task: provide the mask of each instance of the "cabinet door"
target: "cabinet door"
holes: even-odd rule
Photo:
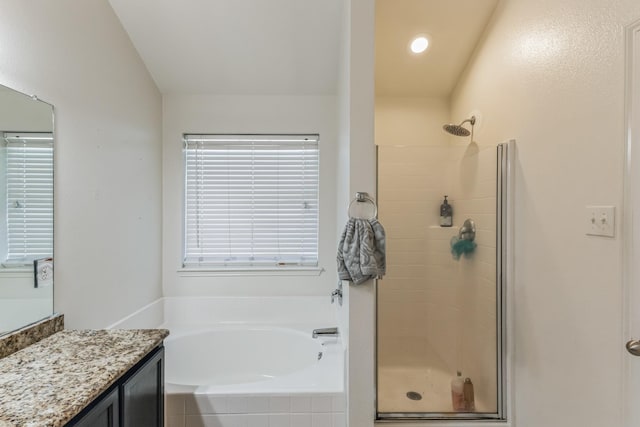
[[[164,423],[164,347],[161,347],[151,358],[126,380],[121,387],[121,427],[163,427]]]
[[[101,400],[83,417],[73,426],[77,427],[119,427],[119,425],[118,388],[116,388]]]

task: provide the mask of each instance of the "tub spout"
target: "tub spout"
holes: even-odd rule
[[[326,328],[314,329],[312,333],[312,337],[314,338],[323,337],[338,337],[339,333],[337,327],[329,327],[331,328]]]

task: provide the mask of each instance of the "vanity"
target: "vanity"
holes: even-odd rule
[[[161,329],[111,330],[65,330],[63,316],[54,314],[53,296],[54,282],[54,151],[55,145],[54,107],[33,95],[28,95],[0,84],[0,427],[52,427],[67,426],[90,427],[155,427],[164,425],[164,352],[163,341],[169,331]]]
[[[164,408],[164,348],[162,343],[169,331],[161,329],[138,329],[134,330],[60,330],[1,359],[0,366],[0,427],[48,427],[69,426],[88,427],[99,426],[122,427],[150,427],[163,426]]]

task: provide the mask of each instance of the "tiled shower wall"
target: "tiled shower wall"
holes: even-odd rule
[[[430,318],[432,314],[431,304],[435,302],[431,295],[432,291],[427,285],[432,281],[428,278],[436,272],[429,267],[446,263],[449,257],[447,250],[442,250],[430,236],[438,222],[438,207],[441,202],[445,180],[444,169],[448,154],[448,149],[437,147],[401,147],[379,146],[378,151],[378,193],[379,217],[386,230],[387,238],[387,274],[378,287],[378,337],[381,344],[378,356],[382,364],[397,365],[421,365],[425,363],[424,356],[429,350]]]
[[[432,368],[447,371],[453,377],[458,369],[474,381],[478,410],[495,410],[496,344],[495,242],[496,178],[496,146],[482,146],[459,139],[450,145],[446,135],[431,135],[436,142],[430,143],[428,139],[403,146],[399,140],[379,139],[377,124],[378,160],[378,194],[379,216],[387,232],[387,274],[378,287],[378,360],[381,365],[419,366],[427,364]],[[466,218],[473,218],[477,228],[476,242],[478,246],[472,257],[453,260],[450,251],[450,241]],[[446,193],[454,209],[454,226],[450,228],[439,227],[439,207]],[[396,108],[395,124],[401,123],[401,110]]]

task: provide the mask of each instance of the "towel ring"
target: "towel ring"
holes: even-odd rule
[[[348,214],[349,218],[353,218],[351,213],[351,209],[355,203],[362,203],[367,202],[371,204],[374,208],[374,212],[372,216],[367,219],[373,219],[377,217],[378,210],[377,205],[373,199],[365,192],[357,192],[355,197],[350,203],[348,209]]]

